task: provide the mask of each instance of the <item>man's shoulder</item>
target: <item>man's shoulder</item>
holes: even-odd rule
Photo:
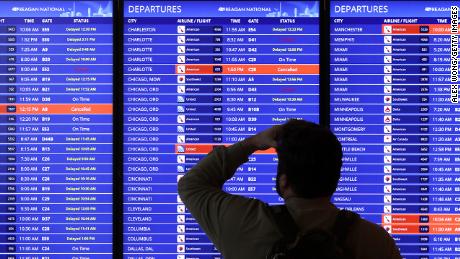
[[[270,213],[269,205],[260,200],[247,198],[235,195],[232,199],[232,207],[230,211],[222,221],[222,231],[220,237],[221,244],[219,248],[225,258],[264,258],[272,244],[282,236],[277,230]]]
[[[376,224],[371,222],[364,219],[359,219],[353,227],[347,239],[346,245],[353,251],[355,258],[396,258],[392,256],[394,255],[395,244],[393,239],[386,230],[382,227]]]
[[[354,227],[355,231],[353,232],[359,232],[361,237],[374,237],[378,238],[383,239],[391,238],[387,231],[382,227],[365,219],[361,218],[356,222],[356,226]]]
[[[235,195],[231,197],[231,201],[229,204],[229,211],[222,223],[227,222],[239,223],[239,227],[243,228],[238,230],[244,230],[247,228],[251,228],[252,232],[253,230],[258,228],[253,228],[256,226],[265,225],[271,223],[271,213],[268,204],[258,199],[247,198],[242,196]],[[235,232],[235,229],[232,229],[232,232]]]

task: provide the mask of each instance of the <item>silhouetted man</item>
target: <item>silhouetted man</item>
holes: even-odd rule
[[[317,228],[331,229],[339,211],[330,201],[339,181],[342,162],[341,144],[330,130],[319,125],[301,120],[291,120],[285,124],[275,126],[228,147],[218,146],[188,172],[179,182],[178,187],[181,199],[210,239],[226,259],[252,259],[265,258],[273,244],[282,237],[271,217],[267,204],[259,200],[231,194],[222,191],[223,184],[234,175],[237,168],[247,161],[249,156],[257,150],[264,150],[275,147],[278,155],[278,166],[276,178],[276,190],[283,199],[292,217],[302,232]],[[347,236],[345,245],[354,259],[397,259],[402,258],[394,241],[383,228],[360,218],[353,225]],[[244,176],[256,176],[247,172]]]

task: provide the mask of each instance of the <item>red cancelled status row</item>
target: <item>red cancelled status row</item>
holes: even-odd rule
[[[217,145],[205,144],[178,144],[175,146],[175,150],[177,154],[207,154],[212,151],[214,146],[216,146]],[[276,154],[276,150],[272,148],[267,150],[261,151],[257,151],[256,154]]]
[[[112,104],[74,104],[18,104],[14,105],[0,105],[0,114],[112,114]]]
[[[239,64],[237,65],[176,65],[176,73],[179,74],[246,74],[250,75],[255,74],[319,74],[319,65],[314,64],[314,65],[303,64],[283,65],[262,64],[254,65]]]
[[[430,34],[451,34],[451,24],[428,24],[424,25],[418,24],[383,24],[382,27],[382,33],[385,34],[425,34],[423,33]]]

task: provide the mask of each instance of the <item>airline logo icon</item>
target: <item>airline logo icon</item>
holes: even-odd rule
[[[177,155],[177,163],[185,163],[185,159],[186,161],[185,156],[185,155]]]
[[[185,26],[183,25],[178,25],[177,28],[177,33],[185,33]]]
[[[178,135],[177,138],[177,142],[180,143],[185,143],[185,137],[186,139],[185,135]]]
[[[181,93],[182,94],[186,92],[186,90],[185,85],[178,85],[177,88],[177,93]]]
[[[177,213],[185,213],[186,207],[185,209],[185,205],[177,205]]]
[[[392,193],[392,186],[390,185],[384,185],[384,193]]]
[[[186,59],[185,56],[177,56],[177,63],[183,64],[183,62],[184,64]]]
[[[182,74],[186,73],[186,67],[184,65],[181,65],[177,66],[177,72],[178,74]]]
[[[392,103],[392,97],[390,96],[384,96],[384,102],[385,104],[389,104]]]
[[[392,133],[392,126],[390,125],[385,125],[384,128],[384,132],[385,134],[389,134]]]
[[[385,85],[384,88],[384,93],[387,94],[391,94],[392,93],[392,89],[391,85]]]
[[[391,175],[388,175],[384,176],[384,183],[392,183],[392,179]]]
[[[176,230],[177,228],[177,233],[185,233],[185,225],[177,225]]]
[[[182,25],[178,25],[180,26],[177,26],[177,33],[184,34],[186,31],[186,27]]]
[[[384,43],[387,44],[391,44],[392,42],[392,36],[384,36]]]
[[[390,46],[384,46],[384,53],[389,54],[393,53],[392,52],[392,47]]]
[[[177,215],[177,223],[185,223],[185,215]]]
[[[185,123],[185,119],[186,121],[185,116],[186,115],[178,115],[177,118],[177,123],[181,123],[181,124]]]
[[[392,216],[390,215],[384,215],[384,223],[387,224],[391,224],[392,222]]]
[[[185,44],[186,43],[186,39],[185,36],[177,36],[177,43],[180,44]]]
[[[392,106],[384,106],[384,113],[391,113],[392,111]]]
[[[392,233],[392,229],[390,225],[386,225],[385,227],[384,225],[384,229],[389,233]]]
[[[392,122],[392,116],[391,115],[388,115],[384,116],[384,123],[386,123],[387,124]]]
[[[387,84],[391,84],[392,82],[392,76],[388,75],[386,76],[384,76],[384,83]]]
[[[178,253],[182,253],[185,252],[185,245],[177,245],[177,251]]]
[[[384,28],[384,34],[391,34],[392,32],[392,26],[390,25],[385,25]]]
[[[179,125],[178,127],[177,125],[177,132],[180,133],[184,133],[185,132],[185,128],[184,127]]]
[[[391,203],[392,201],[392,196],[390,195],[384,195],[384,203]]]
[[[385,165],[384,168],[384,173],[391,174],[392,172],[392,166],[390,165]]]
[[[392,146],[389,145],[385,145],[384,148],[384,153],[392,153]]]
[[[384,205],[384,213],[392,213],[392,206],[390,205]]]
[[[388,66],[384,66],[384,73],[387,74],[391,74],[392,72],[392,66],[390,65],[386,65]]]
[[[177,83],[185,83],[186,79],[185,76],[181,75],[183,76],[177,76]]]
[[[384,135],[384,143],[391,143],[392,141],[392,136],[390,135]]]
[[[185,235],[177,235],[177,242],[180,243],[184,243],[185,241]]]
[[[392,62],[392,56],[384,56],[384,63],[389,64],[393,63]],[[185,49],[184,50],[185,52]]]
[[[384,163],[389,164],[387,163],[392,163],[392,156],[384,156]]]

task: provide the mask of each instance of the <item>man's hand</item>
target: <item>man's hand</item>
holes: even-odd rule
[[[276,139],[279,134],[280,131],[282,126],[280,125],[276,125],[274,126],[248,138],[245,140],[248,145],[252,147],[254,151],[259,150],[266,150],[270,148],[274,148],[278,145]]]

